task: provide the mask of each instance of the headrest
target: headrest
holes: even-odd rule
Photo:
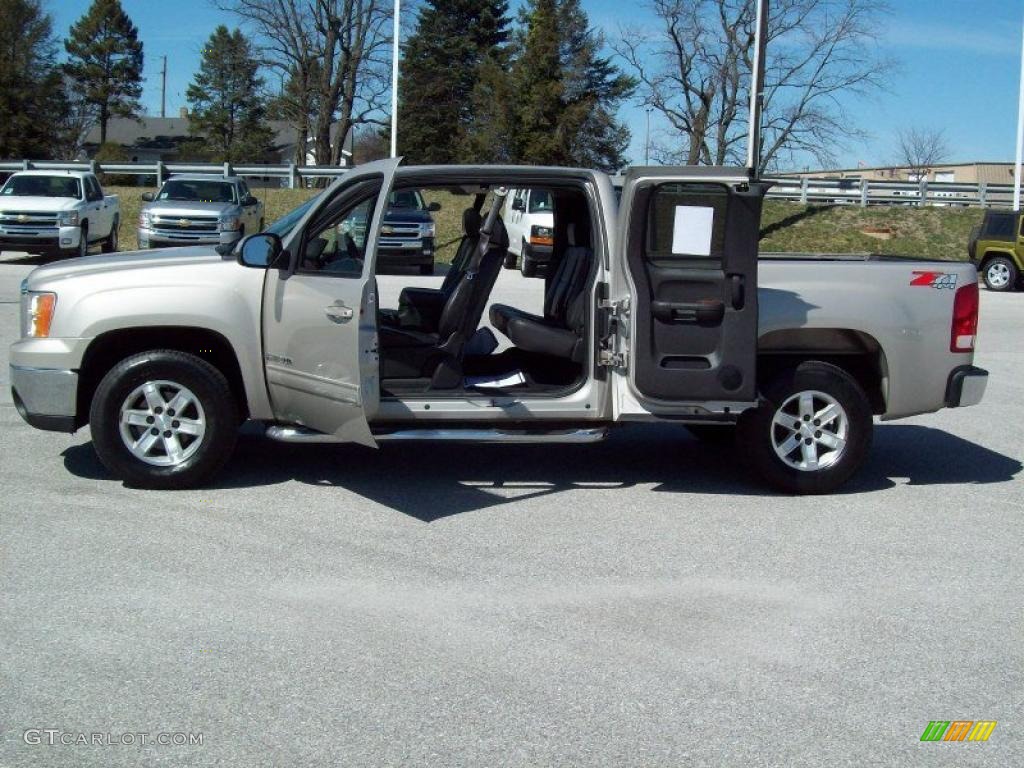
[[[463,215],[463,229],[464,233],[467,237],[474,238],[478,237],[481,224],[482,223],[480,213],[474,208],[471,207],[464,210]]]
[[[569,246],[572,247],[576,246],[576,240],[575,223],[569,223],[567,227],[567,241]]]

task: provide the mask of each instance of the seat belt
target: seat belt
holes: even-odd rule
[[[466,279],[470,281],[474,280],[479,270],[483,260],[490,248],[491,237],[493,236],[494,228],[509,190],[505,187],[498,187],[493,191],[494,200],[485,220],[481,225],[476,248],[465,273]]]

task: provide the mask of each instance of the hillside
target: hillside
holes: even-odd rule
[[[966,244],[971,230],[981,219],[983,211],[976,209],[902,206],[898,207],[810,206],[778,201],[766,201],[763,222],[762,250],[788,252],[877,253],[955,260],[966,259]],[[144,187],[111,187],[108,192],[120,194],[122,211],[121,248],[127,250],[135,247],[137,219]],[[265,202],[268,224],[309,197],[316,190],[294,189],[253,189],[254,193]],[[457,238],[463,201],[442,191],[428,196],[442,203],[442,210],[437,216],[439,246]],[[892,230],[892,239],[882,240],[862,233],[868,227]],[[455,249],[450,246],[439,251],[439,261],[448,261]]]

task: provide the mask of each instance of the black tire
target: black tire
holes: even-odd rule
[[[265,228],[265,219],[261,218],[259,222],[259,227],[257,231],[258,232],[263,232]]]
[[[430,276],[434,274],[434,265],[432,261],[430,264],[424,264],[419,266],[419,274],[425,276]]]
[[[118,248],[119,228],[119,218],[116,216],[113,222],[111,231],[107,238],[102,242],[102,253],[111,253],[116,252]]]
[[[80,238],[80,242],[76,256],[81,258],[88,255],[89,242],[88,241],[88,225],[84,222],[81,226]]]
[[[716,445],[727,445],[736,441],[736,424],[685,424],[686,428],[693,437],[705,443]]]
[[[505,269],[509,269],[513,270],[518,268],[518,256],[510,251],[506,255],[503,265]]]
[[[225,376],[211,364],[193,355],[171,350],[154,350],[134,355],[118,363],[104,376],[95,393],[90,407],[90,426],[94,447],[101,461],[115,475],[131,486],[152,489],[184,489],[200,485],[221,469],[229,458],[236,442],[239,419],[238,406]],[[155,466],[133,455],[121,433],[121,409],[127,398],[141,385],[160,380],[186,387],[194,394],[205,418],[205,430],[195,451],[181,462],[163,466]],[[175,415],[168,410],[163,415],[165,419]],[[140,436],[148,430],[142,426]]]
[[[987,259],[981,272],[984,283],[988,290],[996,292],[1007,292],[1012,291],[1017,287],[1020,275],[1016,265],[1011,258],[1004,256],[998,256]]]
[[[537,263],[528,257],[525,243],[524,241],[520,269],[523,277],[531,278],[536,276],[538,267]]]
[[[816,361],[809,361],[778,377],[763,393],[766,401],[757,409],[744,413],[740,419],[738,436],[754,467],[765,480],[781,490],[797,494],[819,494],[832,492],[841,486],[861,467],[870,449],[873,433],[872,409],[864,391],[850,375],[836,366]],[[824,430],[817,430],[818,422],[812,418],[806,421],[799,415],[790,416],[780,409],[799,394],[809,392],[822,393],[839,404],[846,419],[846,438],[841,449],[828,448],[818,457],[818,437],[833,440],[841,419],[825,421]],[[830,462],[818,469],[803,469],[792,466],[798,450],[801,455],[801,463],[808,463],[802,448],[807,439],[818,459]],[[801,431],[774,424],[774,418],[777,412],[795,420],[793,426],[806,423],[808,437],[800,438]],[[797,442],[787,461],[776,452],[776,443],[781,443],[780,450],[784,450],[788,442],[787,437]]]

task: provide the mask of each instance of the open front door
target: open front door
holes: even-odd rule
[[[284,246],[291,254],[291,269],[269,269],[265,287],[263,309],[264,358],[270,397],[276,418],[336,436],[340,440],[376,445],[367,422],[375,415],[379,404],[379,378],[377,344],[377,297],[374,276],[376,244],[398,160],[388,160],[362,165],[326,191],[322,199],[284,239]]]
[[[636,169],[625,178],[620,211],[620,251],[611,288],[619,320],[619,351],[615,354],[616,414],[727,416],[755,401],[758,324],[757,261],[761,208],[766,185],[754,183],[734,170],[689,168],[685,169]]]

